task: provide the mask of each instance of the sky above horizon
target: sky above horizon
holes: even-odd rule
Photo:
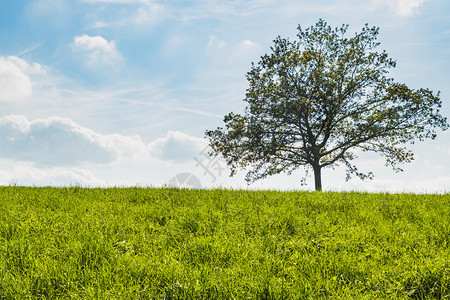
[[[229,178],[224,161],[209,159],[205,154],[207,143],[204,132],[223,125],[223,116],[231,112],[242,113],[247,85],[246,74],[262,55],[270,52],[270,47],[278,35],[295,39],[298,24],[305,28],[313,25],[321,18],[334,28],[349,23],[348,36],[358,32],[366,24],[380,27],[380,51],[385,50],[398,64],[389,75],[413,89],[426,88],[441,92],[442,115],[450,117],[450,2],[446,0],[320,0],[316,1],[296,0],[68,0],[7,0],[0,2],[0,181],[1,185],[159,186],[167,184],[178,174],[186,173],[195,175],[203,187],[247,188],[243,172]],[[361,171],[373,171],[376,177],[370,181],[355,179],[345,182],[345,168],[327,169],[323,172],[323,190],[398,192],[450,192],[450,131],[438,132],[438,139],[407,146],[415,152],[415,161],[401,166],[405,172],[396,173],[384,165],[384,158],[376,154],[364,154],[354,161]],[[313,177],[308,173],[305,187],[299,184],[306,171],[301,168],[290,176],[279,175],[251,184],[249,188],[312,190],[314,186]]]

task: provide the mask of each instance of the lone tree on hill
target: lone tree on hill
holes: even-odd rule
[[[423,88],[414,90],[387,77],[388,70],[397,65],[385,51],[377,53],[379,28],[366,26],[351,38],[345,37],[348,25],[333,29],[321,18],[315,25],[305,30],[298,26],[298,42],[279,37],[275,39],[271,54],[262,56],[257,65],[253,64],[247,75],[249,86],[244,100],[247,104],[244,115],[230,113],[224,117],[225,126],[205,132],[213,150],[210,155],[222,155],[231,169],[231,177],[239,169],[251,168],[245,179],[250,182],[283,172],[290,174],[301,166],[308,166],[314,170],[315,190],[322,190],[321,168],[345,164],[347,168],[347,181],[352,174],[362,179],[373,178],[373,173],[362,173],[350,162],[356,158],[355,150],[378,152],[386,158],[386,165],[397,171],[403,171],[396,165],[413,161],[413,153],[401,144],[436,137],[436,128],[447,130],[446,118],[440,115],[441,100],[438,93]]]

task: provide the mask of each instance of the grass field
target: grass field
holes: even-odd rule
[[[7,299],[312,299],[445,299],[450,297],[450,194],[436,195],[349,193],[158,189],[142,188],[40,188],[11,186],[0,188],[0,299]]]

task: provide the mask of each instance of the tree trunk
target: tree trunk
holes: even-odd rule
[[[318,191],[322,191],[321,173],[321,166],[317,165],[313,166],[313,167],[315,183],[315,190]]]

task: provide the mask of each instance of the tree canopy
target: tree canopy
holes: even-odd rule
[[[243,114],[230,113],[224,117],[225,126],[205,132],[213,150],[210,155],[221,155],[230,167],[232,176],[239,169],[247,170],[246,180],[250,182],[283,172],[290,174],[301,166],[311,167],[314,172],[316,190],[322,190],[321,169],[342,164],[347,167],[347,180],[353,174],[362,179],[374,177],[372,173],[361,173],[352,161],[357,157],[357,150],[378,152],[385,157],[387,166],[391,166],[396,171],[402,171],[397,165],[413,161],[413,152],[407,149],[405,144],[436,137],[436,129],[447,130],[446,118],[440,115],[441,102],[439,92],[435,93],[427,88],[412,89],[388,76],[389,69],[396,67],[396,63],[385,51],[377,52],[379,28],[365,25],[360,32],[350,37],[345,36],[349,25],[332,28],[323,19],[305,30],[298,26],[298,40],[291,41],[287,38],[276,37],[270,54],[263,55],[257,64],[252,63],[251,70],[246,74],[249,85],[244,101],[248,103]]]

